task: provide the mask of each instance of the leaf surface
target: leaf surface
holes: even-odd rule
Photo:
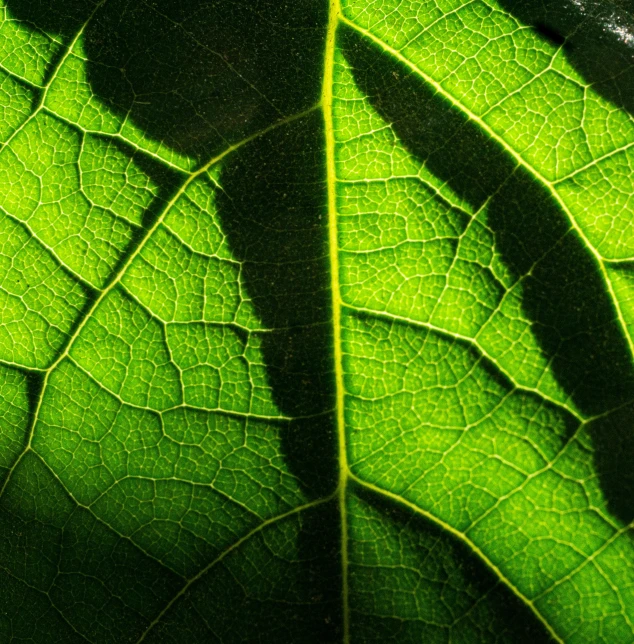
[[[633,636],[634,402],[634,64],[634,18],[625,3],[359,0],[142,3],[125,0],[32,2],[4,0],[0,52],[0,393],[0,640],[62,642],[632,642]]]

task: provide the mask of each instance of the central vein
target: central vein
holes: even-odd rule
[[[328,28],[326,42],[322,96],[322,107],[324,115],[326,153],[328,221],[333,323],[334,365],[336,385],[336,404],[338,443],[339,475],[338,494],[341,528],[342,595],[343,643],[347,644],[350,640],[348,586],[348,533],[346,499],[346,489],[349,477],[344,419],[344,391],[341,332],[341,315],[342,305],[339,280],[339,259],[336,196],[335,138],[333,120],[333,87],[336,31],[340,15],[340,7],[339,0],[331,0],[330,4]]]

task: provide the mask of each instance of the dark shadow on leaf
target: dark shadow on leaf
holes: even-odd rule
[[[155,614],[182,588],[183,580],[106,526],[87,509],[79,507],[67,494],[59,481],[33,452],[28,452],[16,466],[0,503],[0,549],[3,563],[0,569],[0,601],[5,619],[11,623],[10,633],[3,631],[3,641],[62,642],[70,644],[90,642],[134,642],[150,624]],[[55,611],[51,611],[46,592],[55,597]],[[56,561],[53,570],[48,561]],[[78,588],[82,600],[77,602]]]
[[[47,0],[11,0],[5,3],[14,17],[23,22],[27,23],[39,31],[56,36],[60,36],[67,41],[75,35],[88,18],[98,4],[98,0],[55,0],[51,2]]]
[[[149,136],[202,163],[233,144],[289,116],[310,108],[319,100],[328,4],[305,1],[247,0],[236,1],[192,0],[159,3],[130,0],[108,0],[95,11],[96,0],[48,1],[7,0],[12,15],[44,32],[55,34],[69,42],[91,15],[82,38],[91,90],[114,111],[129,118]],[[315,116],[280,128],[229,157],[220,181],[223,188],[218,199],[223,230],[236,257],[244,262],[243,275],[247,291],[264,326],[273,330],[263,336],[265,356],[275,398],[282,414],[321,417],[293,423],[284,437],[290,463],[306,486],[314,490],[332,488],[335,466],[331,415],[323,413],[333,408],[332,387],[329,277],[327,269],[326,218],[322,219],[324,198],[321,120]],[[143,168],[161,189],[142,222],[146,231],[177,186],[174,175],[149,159]]]
[[[29,444],[31,432],[39,404],[44,382],[44,374],[41,372],[35,372],[20,368],[8,367],[3,367],[3,370],[15,371],[24,377],[26,388],[26,395],[27,411],[26,422],[21,427],[24,431],[20,449],[12,467],[2,468],[3,472],[0,476],[0,489],[3,489],[12,475],[12,470],[17,466]],[[0,416],[0,430],[3,430],[6,421]]]
[[[328,220],[324,202],[325,184],[322,117],[318,111],[257,138],[227,158],[221,175],[217,203],[222,229],[228,240],[234,257],[242,263],[242,276],[250,298],[264,327],[270,331],[262,334],[263,351],[275,402],[282,413],[292,417],[312,417],[295,421],[286,435],[285,449],[290,462],[304,484],[327,493],[335,485],[336,439],[334,428],[334,379],[332,363],[332,317],[328,246]]]
[[[389,559],[384,564],[387,575],[393,575],[401,568],[398,592],[408,595],[418,590],[421,603],[427,602],[427,595],[434,586],[444,586],[439,596],[450,596],[453,600],[441,609],[433,612],[434,620],[430,622],[367,614],[367,610],[356,612],[352,605],[351,624],[360,641],[369,643],[427,641],[512,642],[516,644],[545,644],[554,640],[527,606],[466,544],[438,525],[390,499],[381,496],[354,483],[351,492],[351,514],[359,513],[356,529],[364,531],[365,539],[353,542],[350,554],[350,578],[354,588],[355,578],[365,572],[368,554],[381,582],[382,557]],[[386,551],[372,540],[384,536],[380,527],[374,533],[371,522],[377,521],[389,526],[389,543],[398,545],[402,550],[396,553]],[[394,560],[400,554],[408,565],[394,566]],[[411,558],[417,557],[415,566],[411,566]],[[422,607],[423,614],[431,610],[427,607]]]
[[[332,502],[310,509],[297,516],[288,517],[271,528],[273,537],[260,533],[245,544],[242,551],[234,552],[217,566],[208,571],[184,598],[183,602],[158,625],[149,641],[156,644],[186,642],[260,644],[333,644],[341,642],[340,623],[341,603],[334,589],[339,587],[338,540],[322,528],[337,522],[338,508],[336,502]],[[244,582],[252,574],[249,568],[260,564],[264,576],[269,569],[268,564],[254,563],[253,556],[261,556],[264,551],[263,560],[270,556],[273,569],[279,570],[279,561],[284,559],[287,576],[279,586],[250,589]],[[308,538],[314,547],[297,553],[293,551],[291,538]],[[202,636],[196,637],[196,623],[202,620],[211,627],[214,637],[209,639],[209,628],[197,630]]]
[[[634,4],[629,0],[535,0],[500,0],[501,6],[518,19],[521,23],[534,26],[547,40],[556,45],[562,45],[566,58],[593,88],[612,103],[634,114]]]
[[[319,99],[327,3],[310,0],[166,1],[108,0],[85,28],[84,43],[90,88],[105,105],[128,118],[152,138],[201,162],[236,142],[316,103]],[[288,464],[312,497],[332,490],[335,483],[336,457],[333,415],[332,335],[324,185],[323,126],[318,113],[275,129],[227,158],[220,179],[218,206],[223,228],[235,257],[241,261],[246,292],[268,332],[263,335],[263,351],[275,400],[282,414],[314,418],[295,420],[283,434],[283,451]],[[524,305],[545,351],[553,357],[555,371],[579,407],[590,414],[619,404],[632,384],[631,364],[624,362],[624,343],[595,264],[544,191],[528,177],[514,171],[505,154],[413,78],[394,83],[393,64],[348,34],[345,44],[360,85],[412,151],[475,206],[507,181],[491,208],[491,226],[495,228],[500,251],[519,279],[543,255],[527,282]],[[68,41],[94,9],[94,2],[77,0],[6,0],[12,14],[44,31],[62,34]],[[300,546],[306,554],[338,538],[338,517],[304,532]],[[313,573],[321,575],[324,592],[338,597],[340,580],[332,571]],[[326,642],[337,627],[312,636]],[[612,511],[619,508],[604,486]]]
[[[319,81],[323,55],[323,38],[327,13],[326,3],[261,0],[222,1],[216,0],[186,0],[163,2],[128,0],[108,0],[97,11],[84,29],[83,44],[89,63],[87,69],[92,91],[113,110],[128,117],[149,136],[168,145],[172,149],[201,161],[284,117],[305,110],[318,101],[320,89]],[[69,41],[95,9],[96,0],[8,0],[8,7],[16,18],[27,21],[43,31],[62,35]]]
[[[634,370],[628,346],[597,262],[550,193],[533,177],[515,163],[505,150],[456,109],[436,94],[416,74],[346,27],[339,32],[339,39],[357,84],[386,122],[390,123],[399,139],[434,175],[447,184],[476,211],[494,194],[487,207],[487,224],[494,232],[497,251],[517,281],[521,280],[523,312],[557,379],[576,407],[587,417],[602,414],[631,401],[634,388]],[[616,443],[631,448],[632,418],[631,414],[612,432],[614,439],[594,440],[595,462],[608,508],[621,521],[628,523],[634,518],[634,479],[625,473],[634,471],[634,450],[616,453],[612,450]]]
[[[599,475],[603,489],[610,502],[610,510],[617,516],[625,521],[631,521],[634,502],[634,470],[632,459],[634,452],[634,405],[629,405],[589,424],[589,428],[594,454],[595,465]]]
[[[309,109],[319,101],[328,4],[311,0],[187,0],[160,2],[129,0],[109,0],[98,9],[85,28],[82,40],[90,89],[109,108],[129,120],[151,138],[203,164],[229,146],[284,119]],[[316,113],[279,127],[228,156],[223,162],[216,202],[223,232],[236,260],[240,260],[243,293],[252,303],[263,328],[262,349],[273,396],[281,414],[297,419],[280,425],[283,457],[310,499],[331,494],[337,482],[337,456],[334,423],[334,378],[332,364],[332,327],[322,117]],[[59,35],[69,43],[96,7],[94,1],[71,0],[6,0],[12,15],[47,33]],[[340,614],[331,602],[340,595],[340,570],[334,559],[320,570],[306,563],[306,581],[315,591],[315,619],[299,626],[305,641],[339,641]],[[299,561],[313,562],[315,552],[339,550],[340,527],[337,512],[321,512],[318,526],[313,520],[300,534]],[[160,177],[151,169],[153,178],[161,188],[156,204],[164,204],[174,193],[173,176]],[[146,231],[158,214],[154,203],[142,224]]]

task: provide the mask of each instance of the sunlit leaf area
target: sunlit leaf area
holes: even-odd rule
[[[0,642],[44,644],[542,644],[632,644],[634,636],[634,4],[626,0],[0,0]]]

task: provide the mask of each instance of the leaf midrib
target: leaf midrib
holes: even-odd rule
[[[349,570],[348,551],[347,487],[350,475],[348,463],[345,416],[345,392],[343,368],[342,331],[341,319],[343,302],[341,298],[336,188],[335,134],[333,115],[333,99],[336,34],[341,15],[341,8],[339,0],[331,0],[329,10],[324,61],[324,73],[322,95],[322,104],[326,153],[326,170],[329,248],[333,325],[334,370],[335,378],[336,422],[338,442],[338,457],[339,477],[337,493],[339,507],[341,564],[342,622],[342,644],[350,644]]]
[[[384,42],[343,15],[339,0],[331,0],[326,41],[323,91],[320,103],[303,112],[287,117],[227,148],[196,171],[187,174],[186,178],[116,274],[111,277],[107,286],[103,288],[54,362],[46,369],[27,369],[28,372],[45,373],[33,419],[28,431],[28,442],[8,473],[0,492],[1,497],[15,469],[26,453],[32,450],[31,442],[50,375],[69,353],[71,347],[94,312],[112,289],[117,286],[129,267],[175,204],[192,182],[233,151],[278,127],[303,117],[319,108],[323,110],[325,128],[329,247],[332,291],[337,430],[339,442],[339,483],[334,494],[294,509],[281,515],[268,519],[233,544],[186,583],[157,616],[138,641],[142,641],[162,617],[190,586],[230,553],[255,534],[271,524],[314,506],[337,498],[339,503],[341,526],[342,597],[343,609],[343,643],[348,644],[350,640],[349,591],[348,584],[348,543],[346,497],[349,482],[365,487],[424,516],[468,545],[510,590],[527,605],[556,641],[562,641],[531,601],[521,593],[467,536],[404,498],[360,479],[350,471],[348,463],[344,412],[345,392],[344,385],[341,317],[343,307],[347,306],[341,297],[336,198],[335,140],[332,105],[333,101],[335,42],[337,27],[344,24],[360,33],[412,70],[466,116],[480,127],[550,192],[570,220],[571,224],[598,262],[606,287],[615,306],[622,329],[626,329],[622,312],[604,267],[604,260],[589,241],[556,190],[555,183],[549,181],[527,162],[482,120],[414,64]],[[41,101],[25,122],[14,132],[6,143],[5,148],[33,117],[43,109],[47,92],[64,62],[95,13],[108,0],[102,0],[75,36],[53,71],[50,80],[42,89]],[[634,348],[629,334],[624,332],[630,351],[634,356]],[[618,536],[618,531],[600,550]],[[155,156],[150,152],[138,147],[141,152]]]
[[[544,626],[555,641],[563,642],[535,604],[517,588],[471,539],[439,518],[406,499],[365,481],[353,474],[348,465],[344,412],[343,368],[341,342],[341,308],[349,306],[342,299],[339,288],[339,258],[335,192],[336,172],[334,164],[334,128],[332,122],[332,106],[324,102],[324,111],[329,107],[330,114],[325,113],[327,150],[332,146],[332,152],[327,152],[331,262],[333,293],[335,352],[335,370],[337,381],[337,418],[340,452],[340,478],[339,489],[342,530],[342,575],[344,644],[349,643],[348,554],[345,498],[348,481],[352,481],[380,496],[384,496],[409,509],[422,515],[466,544],[500,580],[514,594],[524,603]],[[469,119],[476,124],[539,183],[544,186],[566,215],[572,227],[595,258],[600,270],[605,287],[608,292],[616,311],[621,329],[626,339],[632,357],[634,357],[634,346],[627,329],[622,310],[605,269],[605,260],[590,242],[556,189],[555,183],[551,182],[529,163],[484,121],[418,67],[386,43],[342,14],[338,0],[332,0],[331,5],[331,19],[337,23],[329,32],[326,60],[334,66],[334,33],[339,24],[346,25],[377,45],[386,53],[408,67],[440,95]],[[591,559],[606,548],[628,527],[619,529],[595,552]],[[325,81],[332,83],[332,67],[325,70]],[[589,421],[573,413],[582,426]],[[332,98],[332,87],[323,94]],[[588,564],[587,560],[580,565],[579,569]]]
[[[342,298],[339,281],[340,274],[336,198],[336,188],[335,141],[332,103],[336,31],[340,23],[349,26],[379,45],[388,53],[397,53],[367,31],[358,26],[343,15],[339,0],[331,0],[326,48],[322,106],[324,113],[326,149],[329,235],[333,310],[333,325],[337,412],[337,432],[339,440],[339,478],[338,493],[341,528],[341,541],[343,644],[350,644],[350,629],[348,535],[346,499],[347,489],[350,482],[363,487],[375,494],[386,498],[426,518],[467,545],[509,590],[520,599],[543,625],[555,641],[563,644],[551,625],[537,608],[467,536],[432,514],[406,499],[365,481],[351,472],[348,462],[344,409],[345,395],[343,368],[341,316],[343,307],[347,305]],[[399,54],[397,58],[418,73],[424,81],[440,91],[440,87]],[[485,125],[443,90],[444,96],[481,126]],[[486,132],[493,138],[500,140],[488,127]],[[516,160],[526,166],[518,154],[512,153]],[[510,149],[504,143],[504,149],[511,153]]]

